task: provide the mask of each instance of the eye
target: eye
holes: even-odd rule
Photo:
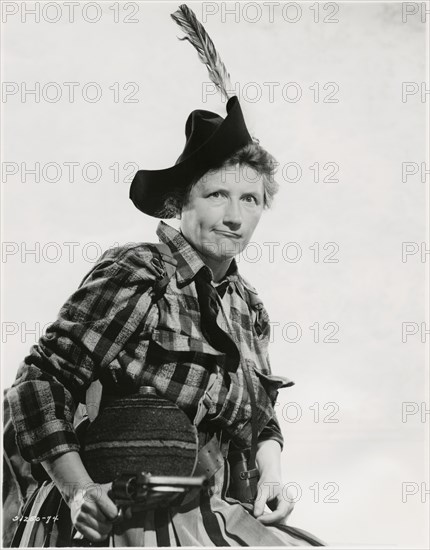
[[[258,203],[258,202],[257,198],[253,195],[246,195],[244,198],[247,203],[251,204],[253,203],[257,205]]]
[[[220,198],[226,194],[220,191],[216,191],[209,194],[208,197],[212,197],[216,199]]]

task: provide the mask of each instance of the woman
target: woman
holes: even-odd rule
[[[161,221],[156,234],[168,247],[177,267],[156,307],[150,309],[151,291],[161,272],[152,245],[139,245],[107,251],[62,308],[57,319],[24,360],[8,396],[20,451],[27,462],[42,464],[68,504],[73,525],[86,540],[103,545],[118,517],[118,508],[108,495],[109,484],[102,486],[95,497],[86,489],[94,483],[82,463],[72,420],[76,405],[85,400],[85,392],[93,380],[100,379],[105,393],[124,394],[144,385],[154,386],[159,394],[176,403],[196,424],[201,435],[217,433],[219,445],[231,444],[240,449],[254,447],[259,476],[258,491],[254,506],[243,504],[228,495],[229,471],[227,460],[214,474],[210,490],[203,490],[194,503],[145,514],[140,519],[123,519],[121,534],[115,536],[115,546],[254,546],[323,545],[305,532],[284,525],[294,505],[284,494],[280,460],[283,438],[274,410],[277,390],[293,383],[271,373],[267,352],[269,325],[267,314],[254,290],[239,274],[234,257],[247,246],[265,208],[269,206],[278,187],[273,180],[275,161],[249,134],[236,96],[228,101],[226,118],[203,110],[192,111],[186,123],[186,147],[173,167],[157,171],[138,171],[133,181],[129,195],[138,209],[154,217],[180,217],[180,232]],[[200,406],[209,388],[211,400],[202,415]]]

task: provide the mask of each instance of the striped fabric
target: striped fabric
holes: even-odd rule
[[[107,250],[62,307],[58,315],[21,364],[15,381],[7,394],[21,454],[28,462],[37,463],[71,450],[80,450],[73,426],[73,417],[77,403],[85,401],[85,393],[92,380],[99,378],[108,393],[122,394],[134,391],[141,385],[153,385],[162,396],[173,401],[193,419],[211,373],[217,373],[217,389],[212,407],[204,422],[208,430],[224,429],[239,448],[249,447],[251,439],[251,408],[244,384],[243,369],[249,369],[257,396],[258,409],[255,414],[261,439],[275,439],[283,446],[283,438],[273,409],[278,389],[292,384],[287,378],[272,375],[268,359],[269,319],[253,288],[238,273],[236,262],[232,261],[224,282],[224,290],[229,298],[229,324],[218,326],[220,296],[213,286],[211,272],[180,232],[161,221],[156,232],[160,240],[168,245],[177,263],[176,271],[159,302],[152,308],[144,324],[143,319],[150,303],[152,285],[163,273],[154,245],[142,243]],[[254,308],[249,309],[249,297],[253,298]]]
[[[215,475],[213,486],[179,507],[148,512],[116,526],[109,540],[109,546],[139,547],[180,546],[228,547],[259,546],[324,546],[323,542],[306,531],[282,524],[278,524],[267,526],[254,519],[241,503],[227,496],[228,486],[228,461]]]
[[[324,542],[308,532],[283,523],[268,525],[261,524],[243,504],[228,496],[229,465],[226,460],[214,477],[211,486],[198,495],[188,499],[180,506],[135,513],[132,518],[115,525],[108,539],[95,545],[105,547],[234,547],[250,546],[254,547],[325,546]],[[44,482],[28,503],[23,516],[46,518],[38,522],[19,523],[13,546],[32,547],[89,546],[88,541],[73,529],[70,518],[70,512],[53,482]]]

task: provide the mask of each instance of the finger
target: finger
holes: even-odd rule
[[[97,519],[92,515],[81,511],[78,515],[76,519],[75,524],[77,528],[84,527],[94,530],[102,534],[106,534],[110,532],[112,528],[112,522],[108,522],[105,518],[101,521]]]
[[[263,523],[266,524],[284,521],[292,511],[294,506],[290,503],[284,501],[280,499],[276,508],[274,509],[272,508],[273,511],[262,515],[257,518],[259,520]],[[273,501],[271,501],[272,507],[273,505]]]
[[[113,520],[117,517],[118,513],[115,514],[115,516],[107,517],[103,511],[100,505],[101,500],[99,501],[87,501],[83,502],[78,515],[82,514],[86,517],[90,517],[94,520],[103,524],[111,525]],[[116,510],[117,510],[116,505],[114,505]]]
[[[111,499],[105,492],[99,500],[98,502],[97,500],[98,508],[105,516],[108,520],[112,522],[114,520],[118,517],[119,510],[115,503]]]
[[[265,506],[267,499],[268,495],[260,494],[259,494],[254,503],[253,515],[256,517],[261,516],[264,512]]]
[[[92,529],[92,528],[85,525],[76,525],[76,529],[87,539],[91,542],[99,542],[107,539],[109,535],[109,533],[100,533],[96,530]]]
[[[107,525],[112,525],[118,517],[119,515],[119,509],[115,506],[116,513],[112,514],[111,513],[109,517],[108,518],[105,512],[103,512],[102,508],[98,506],[97,506],[95,510],[91,515],[98,521]]]
[[[109,533],[113,525],[113,521],[111,518],[107,518],[103,512],[99,508],[97,502],[85,502],[75,517],[75,523],[78,525],[84,525],[97,531],[104,534]]]
[[[268,499],[273,499],[273,494],[271,494],[267,487],[263,483],[257,487],[257,495],[254,502],[254,508],[253,513],[255,517],[261,516],[264,512]]]
[[[262,515],[256,518],[259,521],[264,524],[269,524],[282,521],[283,517],[283,514],[279,511],[274,511],[276,512],[265,513]]]
[[[95,485],[91,490],[86,492],[84,499],[85,503],[81,506],[85,511],[96,510],[96,514],[92,514],[100,521],[109,521],[111,522],[117,518],[118,514],[118,508],[108,495],[107,493],[112,484]]]

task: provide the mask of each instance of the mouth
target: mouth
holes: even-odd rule
[[[241,235],[236,233],[228,232],[217,230],[215,230],[215,232],[227,237],[235,239],[240,239],[241,237]]]

